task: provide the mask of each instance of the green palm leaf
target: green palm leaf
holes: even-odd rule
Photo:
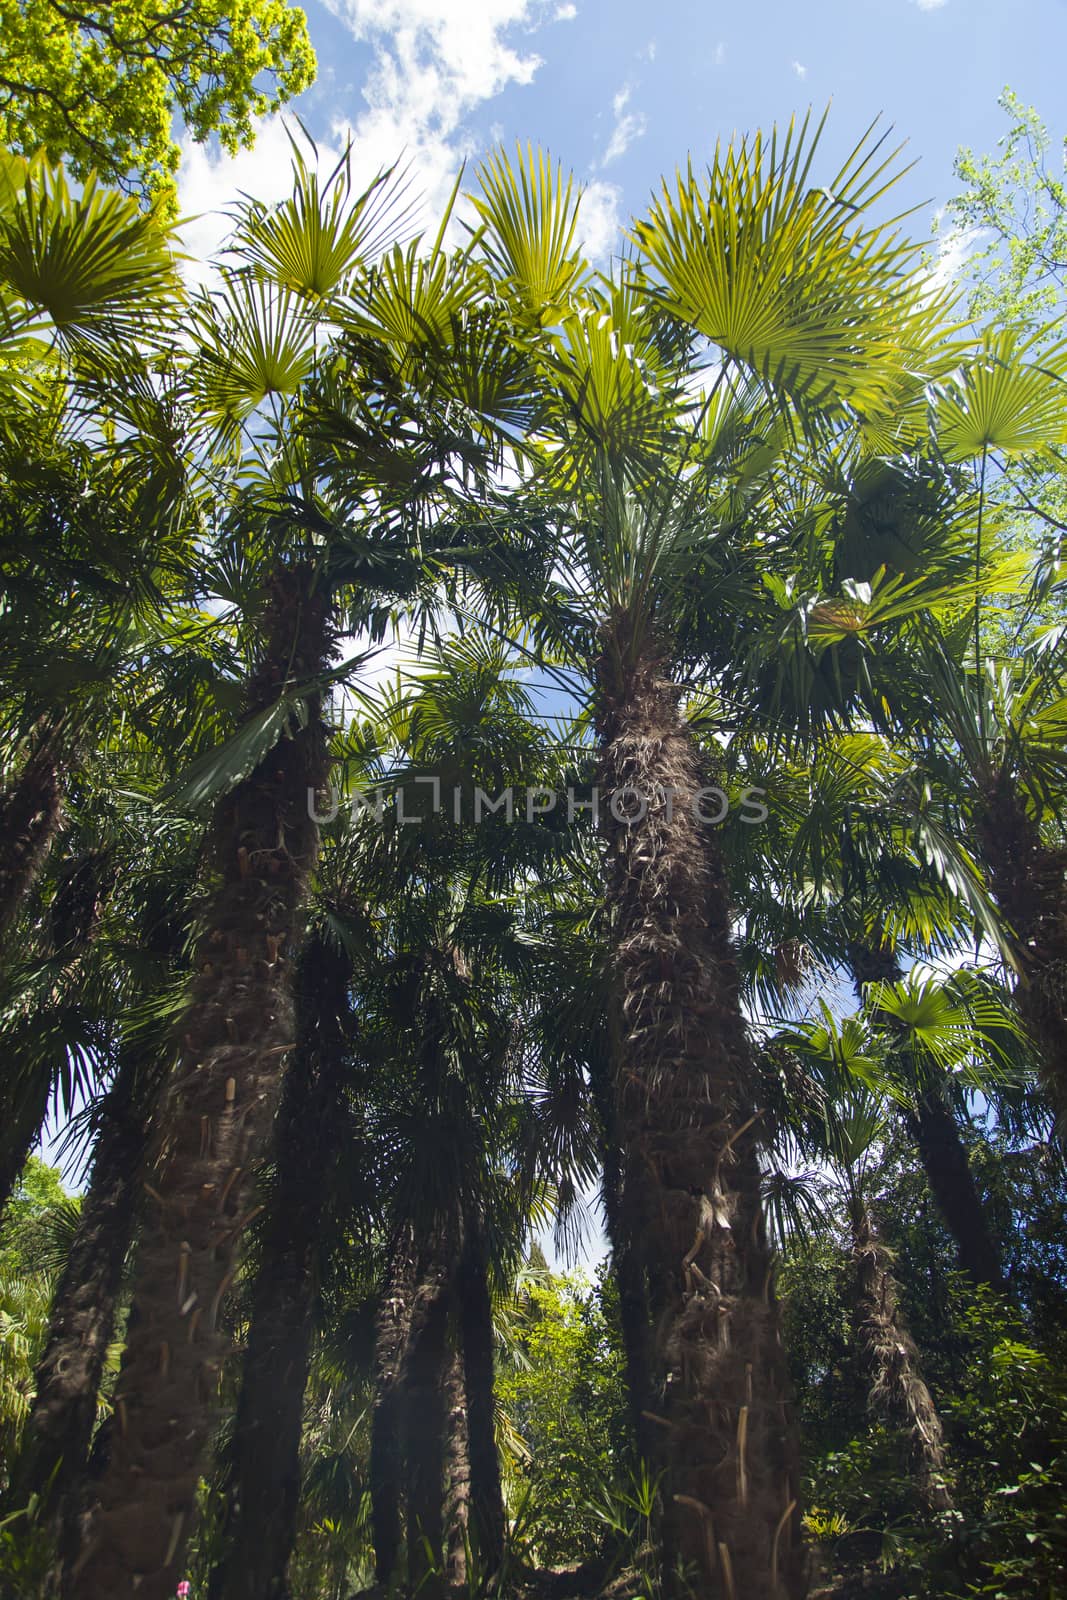
[[[949,460],[969,460],[991,450],[1010,455],[1038,452],[1067,441],[1067,341],[1044,355],[1039,363],[1024,360],[1034,341],[1019,344],[1017,330],[1006,328],[988,332],[979,355],[965,366],[958,377],[935,390],[935,410],[938,438],[943,453]]]
[[[353,197],[350,146],[325,182],[321,182],[294,142],[294,181],[292,195],[270,210],[256,202],[248,206],[242,218],[239,239],[234,253],[259,273],[284,288],[317,301],[344,291],[351,276],[403,229],[410,215],[407,181],[391,168],[380,173],[364,192]]]
[[[478,169],[483,195],[471,197],[483,225],[480,242],[493,268],[512,285],[521,305],[540,326],[548,326],[560,317],[588,276],[589,269],[575,243],[580,199],[569,176],[564,183],[562,171],[543,150],[518,146],[514,164],[502,149]]]
[[[150,339],[161,316],[170,317],[181,296],[170,232],[154,214],[142,212],[133,198],[101,188],[90,177],[80,195],[72,196],[62,172],[38,157],[30,163],[14,201],[10,204],[11,168],[5,180],[10,202],[0,211],[0,289],[3,293],[0,331],[8,337],[53,332],[61,343],[78,344]]]
[[[195,377],[200,394],[208,414],[233,421],[244,420],[270,397],[293,397],[310,374],[314,360],[314,323],[300,297],[290,290],[274,291],[264,282],[236,275],[228,279],[221,294],[201,307],[198,331],[200,349]]]
[[[836,408],[842,399],[865,411],[888,411],[907,357],[899,342],[899,324],[909,321],[912,347],[926,343],[925,332],[937,324],[941,307],[935,296],[919,303],[915,247],[902,243],[890,223],[863,225],[863,214],[896,179],[888,174],[894,154],[880,160],[883,139],[863,138],[829,188],[812,188],[808,176],[823,124],[808,139],[808,117],[798,131],[792,121],[784,138],[756,136],[717,154],[704,184],[689,167],[672,188],[665,183],[646,220],[637,223],[633,234],[666,309],[693,327],[729,357],[756,372],[780,394]]]

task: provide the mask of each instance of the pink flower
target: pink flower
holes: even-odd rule
[[[183,1580],[177,1585],[176,1596],[176,1600],[188,1600],[191,1595],[191,1583],[187,1580]]]

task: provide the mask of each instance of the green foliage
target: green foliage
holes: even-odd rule
[[[1067,267],[1067,139],[1057,153],[1045,123],[1034,108],[1025,106],[1011,89],[1006,87],[998,102],[1012,124],[1001,140],[999,156],[977,156],[969,149],[960,150],[954,172],[965,188],[950,202],[949,211],[958,227],[980,230],[968,268],[976,283],[969,308],[974,316],[1041,327],[1050,334],[1057,313],[1062,310]]]
[[[102,180],[142,186],[173,210],[179,150],[171,128],[177,114],[193,138],[201,143],[216,132],[227,151],[253,143],[254,118],[278,107],[312,83],[316,66],[303,11],[280,0],[196,0],[176,8],[151,0],[121,0],[105,9],[57,0],[0,0],[0,33],[4,40],[4,60],[0,75],[0,142],[29,155],[42,148],[53,161],[68,156],[74,177],[85,179],[93,170]]]
[[[6,1209],[0,1231],[0,1272],[21,1276],[54,1272],[63,1263],[70,1240],[70,1234],[80,1212],[81,1198],[69,1194],[64,1188],[60,1171],[36,1156],[29,1156],[19,1184]]]
[[[7,1208],[0,1231],[0,1462],[10,1462],[33,1397],[35,1367],[44,1345],[54,1284],[80,1210],[80,1201],[64,1191],[59,1171],[32,1155],[26,1165],[20,1183]],[[4,1549],[18,1534],[12,1529]]]
[[[593,1287],[583,1276],[548,1276],[524,1289],[511,1357],[497,1376],[498,1403],[529,1449],[529,1459],[512,1462],[509,1498],[517,1502],[528,1489],[531,1499],[529,1546],[541,1564],[585,1560],[596,1551],[605,1533],[604,1507],[629,1492],[624,1362],[614,1310],[615,1289],[604,1270]]]
[[[934,1588],[940,1563],[932,1560],[926,1586],[930,1594],[1018,1597],[1063,1594],[1062,1581],[1067,1569],[1067,1380],[1063,1363],[1067,1348],[1062,1331],[1050,1354],[1035,1349],[1007,1308],[986,1292],[962,1298],[958,1312],[961,1331],[969,1346],[969,1358],[960,1371],[958,1391],[944,1407],[958,1461],[961,1522],[945,1565],[958,1572],[957,1587]]]
[[[902,1301],[943,1420],[953,1471],[954,1511],[917,1520],[911,1478],[891,1433],[868,1415],[863,1380],[854,1363],[847,1306],[849,1269],[846,1245],[834,1232],[787,1247],[782,1274],[786,1331],[807,1456],[806,1525],[826,1564],[841,1574],[884,1565],[898,1586],[885,1592],[915,1600],[970,1600],[975,1595],[1007,1600],[1064,1595],[1059,1583],[1067,1558],[1067,1396],[1063,1321],[1052,1322],[1040,1295],[1060,1296],[1042,1269],[1062,1270],[1045,1245],[1031,1258],[1030,1238],[1060,1237],[1066,1188],[1061,1166],[1043,1154],[975,1142],[974,1162],[1015,1283],[1029,1301],[1029,1327],[1010,1306],[985,1289],[973,1290],[953,1269],[953,1250],[927,1195],[924,1178],[901,1140],[890,1140],[868,1177],[881,1229],[892,1248]]]

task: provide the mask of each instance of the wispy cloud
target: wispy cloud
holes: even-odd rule
[[[808,67],[799,61],[794,59],[791,63],[792,70],[798,78],[802,80],[806,79],[808,71]]]
[[[912,0],[912,3],[916,5],[921,11],[931,11],[939,9],[949,2],[946,0]]]
[[[567,0],[567,3],[560,4],[555,12],[553,20],[558,22],[563,21],[569,21],[573,20],[577,17],[578,11],[577,5]]]
[[[948,288],[964,277],[965,270],[969,259],[979,247],[986,236],[986,230],[977,226],[959,228],[951,226],[938,232],[936,239],[936,257],[929,272],[927,281],[930,292],[936,292]],[[941,230],[942,216],[940,213],[936,219],[939,230]]]
[[[631,90],[629,85],[624,85],[613,97],[613,110],[615,121],[611,137],[600,164],[606,166],[621,157],[635,140],[643,136],[647,129],[647,120],[643,113],[626,110],[630,102]]]
[[[616,246],[619,239],[621,191],[617,185],[598,179],[585,186],[581,198],[578,222],[579,243],[588,257],[595,262],[605,261]]]
[[[402,158],[409,166],[415,188],[425,201],[427,220],[439,210],[451,187],[461,160],[472,151],[466,123],[472,112],[512,84],[529,84],[540,65],[540,57],[527,47],[528,34],[546,18],[539,0],[481,0],[477,7],[468,0],[325,0],[371,56],[361,88],[362,105],[353,106],[351,89],[333,116],[327,143],[339,150],[351,137],[355,178],[366,182]],[[290,177],[289,145],[278,119],[261,124],[255,149],[229,157],[186,142],[180,181],[181,206],[186,213],[217,210],[242,191],[270,202],[288,193]],[[204,219],[188,237],[191,247],[210,248],[227,231],[224,218]],[[578,12],[573,0],[565,0],[556,11],[561,21]],[[511,43],[512,30],[523,30],[524,43]]]
[[[716,44],[712,56],[712,65],[717,66],[722,66],[726,60],[726,47],[725,42],[720,40]]]

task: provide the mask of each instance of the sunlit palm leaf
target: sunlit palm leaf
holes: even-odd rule
[[[350,147],[323,183],[294,142],[294,181],[292,195],[272,209],[254,202],[244,210],[234,253],[275,284],[316,301],[343,292],[352,274],[365,266],[406,227],[411,211],[408,182],[392,168],[380,173],[364,192],[353,196]]]
[[[988,331],[980,353],[965,365],[957,379],[943,384],[934,392],[937,435],[943,454],[951,460],[967,460],[991,451],[1009,455],[1038,452],[1067,441],[1067,344],[1061,344],[1038,359],[1026,360],[1034,341],[1020,345],[1016,330],[1004,328]]]
[[[514,288],[521,305],[542,327],[557,321],[587,277],[589,270],[576,245],[580,197],[574,193],[572,178],[563,179],[562,172],[545,152],[527,145],[525,153],[519,145],[514,163],[502,149],[478,170],[483,193],[472,200],[483,225],[482,246],[492,265]]]
[[[39,157],[32,162],[14,203],[0,213],[0,285],[23,305],[20,319],[9,299],[6,315],[8,334],[54,330],[62,345],[120,340],[151,342],[162,317],[172,315],[181,294],[169,232],[154,214],[143,212],[133,198],[101,188],[90,178],[80,195],[72,195],[62,172]]]
[[[863,223],[863,213],[890,187],[893,155],[882,157],[883,139],[863,138],[828,188],[813,188],[809,175],[822,124],[809,138],[807,117],[798,131],[792,122],[784,138],[757,136],[717,153],[705,183],[689,168],[672,189],[665,184],[647,219],[636,224],[634,236],[664,304],[732,359],[753,370],[779,393],[834,408],[843,400],[869,412],[889,409],[905,358],[898,341],[898,324],[906,317],[915,331],[936,324],[941,310],[934,296],[917,306],[916,249],[901,242],[891,224]]]
[[[273,292],[265,283],[242,277],[229,279],[221,296],[203,306],[198,324],[199,351],[194,379],[206,409],[214,417],[240,421],[250,416],[266,399],[285,399],[296,395],[312,370],[314,355],[314,324],[299,296],[288,290]]]

